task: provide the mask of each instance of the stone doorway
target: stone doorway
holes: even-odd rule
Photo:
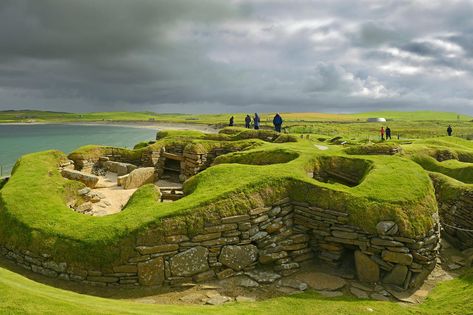
[[[356,248],[354,247],[346,246],[341,256],[338,268],[339,271],[341,276],[345,278],[352,279],[356,278],[356,269],[355,254]]]
[[[347,279],[354,279],[357,277],[355,257],[355,252],[359,249],[355,246],[346,244],[332,243],[322,243],[317,245],[317,250],[313,249],[316,254],[316,258],[313,262],[323,270],[325,269],[328,273],[336,274]]]
[[[179,177],[181,174],[180,160],[170,159],[172,158],[166,158],[164,162],[163,172],[162,176],[160,176],[161,179],[165,179],[172,182],[179,182]]]

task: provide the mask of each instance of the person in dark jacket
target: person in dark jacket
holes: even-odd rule
[[[253,119],[254,125],[254,129],[257,130],[259,129],[260,125],[260,118],[256,112],[255,115]]]
[[[229,121],[229,126],[234,126],[234,117],[232,116]]]
[[[282,118],[278,112],[274,117],[273,120],[273,124],[276,132],[281,132],[281,129],[283,121]]]
[[[386,127],[385,132],[386,136],[386,140],[391,139],[391,129],[388,127]]]
[[[452,136],[453,130],[450,124],[447,129],[447,132],[448,136]]]
[[[249,116],[248,114],[245,118],[245,128],[250,128],[251,120],[250,114]]]

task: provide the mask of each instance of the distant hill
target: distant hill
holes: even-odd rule
[[[8,110],[4,111],[0,111],[0,122],[69,122],[116,121],[146,121],[153,120],[157,114],[152,112],[104,112],[82,113],[72,113],[48,111],[26,110]]]

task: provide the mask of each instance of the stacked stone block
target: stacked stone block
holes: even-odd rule
[[[377,233],[369,233],[349,223],[349,214],[317,207],[285,198],[270,206],[251,209],[247,213],[206,221],[199,234],[181,233],[162,235],[162,231],[150,229],[138,236],[134,246],[135,252],[124,264],[96,270],[88,270],[62,262],[56,262],[52,257],[10,248],[2,248],[0,253],[25,268],[44,275],[99,286],[122,286],[126,287],[176,285],[184,283],[221,279],[244,274],[261,283],[269,283],[275,279],[293,274],[299,270],[302,263],[310,261],[317,255],[319,262],[337,265],[348,255],[354,255],[357,277],[362,282],[382,283],[404,289],[419,286],[435,266],[439,245],[439,228],[438,223],[425,237],[415,238],[400,237],[397,225],[389,220],[378,223]],[[170,233],[181,229],[169,229]]]
[[[403,289],[414,287],[422,282],[435,266],[439,248],[440,233],[438,219],[434,217],[436,224],[425,237],[413,238],[400,237],[397,225],[391,221],[382,221],[377,224],[377,234],[365,232],[361,228],[348,224],[348,214],[341,212],[324,209],[297,202],[294,206],[294,230],[311,234],[311,248],[316,252],[319,259],[333,265],[339,264],[346,253],[354,252],[358,280],[365,282],[382,282]]]
[[[439,205],[439,212],[442,223],[443,233],[444,237],[452,244],[461,249],[473,248],[473,191],[466,191],[460,194],[462,195],[456,200],[442,201],[438,195]]]

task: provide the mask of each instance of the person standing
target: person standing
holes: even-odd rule
[[[231,116],[231,117],[229,121],[229,126],[234,126],[234,116]]]
[[[452,136],[453,130],[451,125],[449,125],[447,129],[447,132],[448,136]]]
[[[391,129],[388,127],[387,126],[385,131],[386,135],[386,140],[391,139]]]
[[[257,130],[259,129],[260,125],[260,118],[256,112],[255,115],[253,119],[254,125],[254,129]]]
[[[381,127],[380,131],[381,139],[382,140],[384,140],[384,136],[385,132],[384,127]]]
[[[273,124],[276,132],[281,132],[281,129],[283,121],[282,118],[278,112],[274,117],[273,120]]]
[[[251,122],[251,118],[250,115],[247,115],[245,118],[245,128],[248,128],[249,130]]]

